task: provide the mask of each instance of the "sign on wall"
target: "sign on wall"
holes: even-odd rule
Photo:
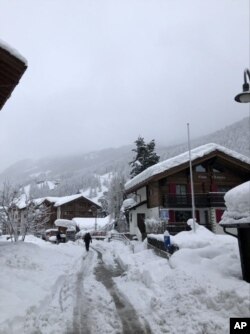
[[[168,221],[169,219],[169,210],[167,209],[160,209],[160,219],[163,221]]]

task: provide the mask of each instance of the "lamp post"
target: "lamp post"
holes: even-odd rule
[[[189,160],[190,177],[191,191],[192,208],[192,212],[193,228],[193,232],[197,231],[196,230],[195,223],[195,208],[194,191],[193,179],[192,166],[191,148],[190,142],[190,138],[189,123],[187,123],[188,138],[188,142]]]
[[[223,228],[224,232],[230,235],[237,237],[238,241],[242,273],[243,278],[246,282],[250,283],[250,222],[238,223],[236,219],[233,224],[231,223],[224,223],[223,220],[220,224]],[[235,101],[241,103],[250,103],[250,91],[249,87],[250,79],[250,73],[249,69],[244,69],[244,77],[243,92],[235,96]],[[227,231],[226,228],[237,228],[237,236]],[[245,188],[245,197],[248,198],[249,196],[249,188]],[[246,81],[248,76],[248,82]]]
[[[244,72],[244,79],[243,88],[243,92],[240,93],[235,96],[235,101],[239,102],[240,103],[249,103],[250,101],[250,90],[249,86],[250,80],[250,73],[249,69],[245,69]],[[247,82],[247,78],[248,76],[248,80]]]

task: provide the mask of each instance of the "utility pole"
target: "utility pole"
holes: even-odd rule
[[[189,123],[187,123],[188,141],[189,160],[190,175],[191,189],[192,209],[192,213],[193,225],[193,229],[194,233],[196,231],[195,224],[195,209],[194,192],[193,179],[192,164],[191,151],[190,140],[190,136]]]

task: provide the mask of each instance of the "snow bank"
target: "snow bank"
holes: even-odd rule
[[[70,272],[76,272],[77,268],[76,264],[82,255],[82,248],[75,246],[71,243],[55,245],[32,236],[26,236],[26,242],[11,243],[3,241],[5,237],[0,237],[0,266],[1,270],[0,275],[0,310],[0,334],[11,333],[23,333],[18,327],[23,326],[24,319],[29,315],[33,314],[35,305],[38,307],[48,302],[56,291],[58,281],[62,275],[66,275]]]
[[[235,224],[235,223],[239,224],[250,223],[250,180],[232,189],[225,194],[225,202],[227,209],[223,214],[222,219],[219,225],[230,224]]]
[[[170,239],[181,247],[168,261],[155,255],[153,250],[141,249],[130,255],[127,250],[119,251],[119,259],[126,271],[126,275],[115,279],[120,289],[129,299],[140,313],[149,321],[153,333],[167,333],[185,333],[189,334],[208,333],[224,334],[229,332],[229,317],[248,317],[250,305],[249,294],[249,285],[242,278],[237,240],[233,237],[222,235],[216,235],[199,225],[195,233],[191,231],[183,232]]]

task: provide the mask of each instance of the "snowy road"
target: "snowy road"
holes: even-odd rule
[[[106,288],[109,292],[114,301],[118,314],[122,323],[122,332],[125,334],[136,333],[147,334],[151,334],[150,328],[146,320],[140,318],[135,309],[131,304],[127,298],[118,290],[116,285],[113,280],[113,277],[118,277],[122,275],[124,271],[121,267],[115,258],[115,266],[107,267],[103,261],[102,251],[95,249],[98,254],[98,260],[99,264],[96,268],[95,272],[97,280],[103,283]]]
[[[98,312],[105,314],[109,314],[110,310],[110,304],[114,304],[118,316],[115,320],[115,330],[111,328],[107,329],[107,333],[118,333],[129,334],[133,333],[152,334],[149,326],[145,319],[140,319],[140,318],[135,309],[128,300],[118,289],[112,278],[121,276],[124,272],[116,259],[114,259],[114,263],[110,264],[106,264],[103,260],[103,253],[107,250],[99,245],[94,247],[91,247],[89,253],[84,254],[81,271],[77,274],[76,287],[75,304],[73,314],[73,329],[67,328],[67,333],[82,334],[100,333],[96,323],[95,318],[93,313]],[[106,289],[109,296],[107,294],[107,303],[99,308],[95,306],[98,305],[97,300],[93,300],[91,290],[85,287],[84,281],[89,279],[89,278],[94,267],[94,275],[97,281],[101,283]],[[99,296],[101,299],[103,296]]]
[[[118,278],[124,275],[124,270],[120,265],[115,254],[111,254],[110,249],[104,246],[107,243],[97,242],[88,253],[81,247],[83,255],[73,262],[66,275],[60,275],[53,286],[51,295],[38,306],[33,306],[29,308],[24,319],[20,321],[19,326],[15,326],[12,333],[17,333],[22,327],[22,331],[27,334],[43,333],[50,334],[54,333],[77,334],[96,334],[100,333],[113,334],[129,334],[133,333],[148,334],[152,334],[148,323],[143,316],[138,314],[136,310],[125,296],[118,288],[113,279]]]
[[[250,286],[241,277],[237,240],[228,236],[216,236],[206,230],[200,229],[196,233],[186,232],[175,238],[181,249],[168,260],[155,255],[154,251],[147,249],[145,244],[134,242],[134,250],[118,241],[94,241],[88,254],[81,243],[70,243],[58,245],[52,245],[36,238],[29,238],[30,242],[14,244],[0,241],[0,284],[0,334],[151,334],[176,334],[229,334],[229,317],[250,317]]]

